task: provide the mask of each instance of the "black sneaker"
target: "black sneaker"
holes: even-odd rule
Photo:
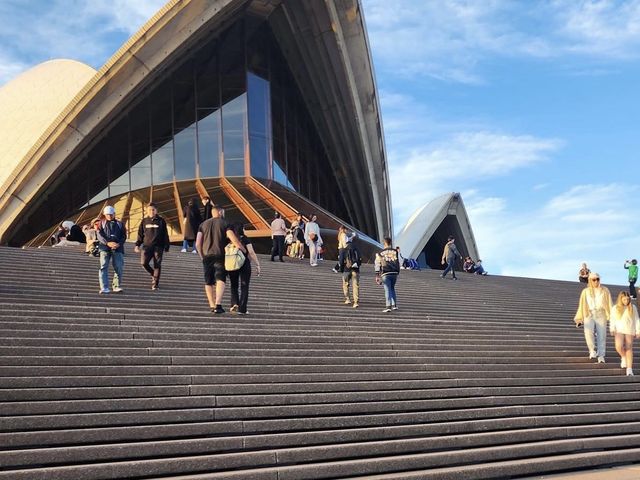
[[[215,314],[221,314],[225,313],[225,311],[222,307],[222,306],[219,305],[214,308],[211,308],[211,312]]]

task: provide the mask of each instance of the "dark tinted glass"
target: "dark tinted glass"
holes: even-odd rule
[[[198,153],[200,173],[200,177],[216,177],[220,175],[221,135],[221,110],[212,111],[201,109],[198,112]]]
[[[248,73],[248,109],[251,174],[252,176],[266,179],[271,178],[270,159],[271,142],[270,113],[270,94],[268,81],[252,73]]]
[[[244,140],[246,109],[246,93],[242,95],[224,105],[222,109],[223,141],[224,163],[224,172],[225,176],[242,176],[245,174],[244,169]]]
[[[176,134],[174,138],[175,160],[175,175],[177,180],[193,179],[196,178],[196,132],[195,127],[188,127]]]

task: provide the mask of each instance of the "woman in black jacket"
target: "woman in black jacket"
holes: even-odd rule
[[[184,236],[182,252],[184,253],[188,251],[188,248],[193,248],[192,253],[197,254],[194,243],[199,227],[202,222],[202,216],[196,200],[189,200],[187,207],[184,208],[184,231],[183,229]]]

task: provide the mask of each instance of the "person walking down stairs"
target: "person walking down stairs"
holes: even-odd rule
[[[442,265],[447,265],[445,269],[441,275],[442,278],[445,278],[448,272],[451,271],[453,280],[457,280],[455,272],[455,262],[457,258],[462,258],[455,244],[455,240],[453,236],[449,236],[446,244],[445,245],[441,261]]]
[[[616,304],[611,310],[610,332],[614,337],[616,350],[621,357],[620,367],[626,370],[626,376],[633,376],[633,343],[634,337],[640,337],[640,317],[636,306],[632,302],[630,296],[627,292],[623,291],[619,293]]]
[[[385,295],[385,308],[382,313],[387,313],[398,309],[395,287],[400,270],[399,258],[397,249],[392,247],[391,238],[387,237],[384,240],[384,249],[376,255],[374,268],[376,273],[376,283],[384,285]]]
[[[138,235],[134,251],[141,254],[141,266],[152,276],[152,290],[158,290],[161,270],[161,266],[164,252],[168,252],[170,247],[170,243],[166,221],[159,215],[155,203],[150,203],[147,207],[146,211],[147,215],[141,221],[138,231]],[[153,260],[153,269],[149,264]]]
[[[114,206],[106,206],[103,211],[104,219],[101,223],[96,235],[98,239],[100,252],[99,256],[100,260],[99,278],[101,295],[110,293],[108,286],[108,277],[109,263],[112,263],[114,272],[112,284],[113,292],[119,293],[123,291],[122,286],[122,278],[124,266],[124,243],[126,240],[126,231],[122,222],[116,219]]]
[[[635,285],[637,281],[638,277],[638,272],[637,259],[630,260],[632,261],[627,260],[624,264],[624,268],[628,270],[629,293],[632,299],[636,299],[637,295],[636,294],[636,289]]]
[[[611,313],[611,296],[609,290],[601,285],[599,274],[592,272],[589,275],[589,281],[588,285],[581,293],[577,312],[574,318],[577,327],[583,326],[585,339],[589,352],[589,359],[597,359],[597,363],[605,363],[606,334],[607,326]]]
[[[202,222],[202,216],[199,208],[197,204],[197,199],[191,199],[188,203],[184,210],[184,238],[181,252],[185,254],[192,245],[193,247],[192,253],[194,254],[198,253],[194,244],[199,227]]]
[[[252,262],[255,266],[258,277],[261,272],[261,267],[257,256],[250,240],[245,234],[242,223],[237,223],[232,226],[234,232],[246,249],[247,254],[241,268],[238,270],[228,272],[230,282],[231,306],[230,311],[243,315],[249,313],[247,309],[249,294],[249,287],[252,271]]]
[[[274,262],[274,258],[277,254],[280,262],[284,262],[283,258],[284,252],[284,243],[287,229],[285,221],[283,220],[278,212],[276,212],[275,217],[270,226],[272,234],[272,243],[271,256],[270,260]]]

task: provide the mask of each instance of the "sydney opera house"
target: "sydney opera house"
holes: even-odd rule
[[[184,206],[191,198],[207,196],[225,209],[227,219],[244,223],[249,235],[266,245],[270,236],[269,223],[277,210],[290,220],[297,212],[317,215],[325,237],[332,239],[341,223],[359,232],[362,243],[376,249],[381,239],[393,231],[389,177],[378,94],[360,0],[171,0],[113,55],[99,71],[74,60],[52,60],[36,66],[0,88],[0,142],[0,244],[42,246],[58,223],[68,218],[82,225],[98,215],[105,204],[113,204],[133,237],[146,203],[154,201],[170,226],[172,240],[181,240]],[[456,234],[461,251],[477,257],[475,240],[459,194],[450,194],[438,198],[418,211],[396,239],[407,257],[420,258],[423,265],[438,266],[434,260],[448,233]]]

